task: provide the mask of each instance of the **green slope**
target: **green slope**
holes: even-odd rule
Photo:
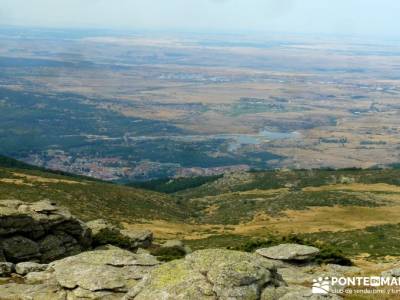
[[[337,226],[334,231],[324,230],[319,231],[319,227],[314,231],[301,230],[292,237],[311,243],[324,243],[329,249],[338,250],[350,256],[367,252],[376,257],[387,255],[400,255],[396,242],[391,237],[399,239],[399,226],[397,222],[400,212],[400,169],[381,169],[361,170],[357,169],[337,170],[290,170],[255,172],[242,172],[213,177],[154,181],[140,184],[141,188],[114,184],[66,174],[60,174],[27,165],[11,159],[0,157],[0,199],[18,199],[30,202],[47,199],[69,208],[71,212],[84,220],[103,218],[117,222],[138,223],[146,223],[146,228],[157,229],[154,220],[164,220],[175,228],[178,237],[186,240],[194,249],[214,247],[228,247],[240,249],[249,249],[256,245],[268,245],[272,242],[281,242],[290,231],[280,231],[270,227],[277,225],[298,227],[306,229],[310,220],[298,218],[294,224],[286,212],[291,211],[301,214],[315,208],[312,221],[318,220],[317,226],[333,225]],[[253,229],[252,225],[255,217],[260,214],[267,216],[261,225]],[[353,223],[357,219],[362,221],[361,226]],[[344,215],[330,214],[340,210]],[[329,215],[324,214],[322,208],[329,210]],[[165,192],[158,192],[142,189],[147,188]],[[245,229],[249,231],[235,231],[235,229]],[[194,233],[198,239],[190,238]]]
[[[182,221],[185,217],[185,210],[178,206],[175,199],[167,195],[155,192],[124,186],[78,177],[58,174],[40,169],[6,158],[1,158],[0,171],[0,199],[19,199],[25,201],[32,202],[45,199],[49,199],[70,209],[72,213],[85,220],[104,218],[118,221],[135,222],[152,219],[161,219],[175,221]]]

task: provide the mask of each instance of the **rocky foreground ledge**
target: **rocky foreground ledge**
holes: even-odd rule
[[[322,275],[322,267],[313,263],[312,258],[319,252],[317,248],[291,244],[282,245],[259,250],[255,253],[249,253],[219,249],[202,250],[187,254],[184,258],[166,263],[162,263],[145,251],[137,251],[138,247],[144,248],[151,245],[152,232],[126,232],[100,219],[86,224],[74,217],[66,210],[46,201],[29,204],[19,201],[0,201],[0,247],[2,255],[0,265],[0,299],[7,300],[69,300],[92,299],[175,300],[252,300],[341,299],[335,295],[313,295],[308,283],[312,282],[312,272]],[[324,267],[325,275],[359,271],[333,265]]]

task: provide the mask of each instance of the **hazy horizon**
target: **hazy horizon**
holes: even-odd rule
[[[392,0],[339,0],[334,2],[321,0],[207,0],[172,0],[168,1],[156,0],[147,1],[141,0],[118,0],[112,2],[108,0],[88,0],[84,2],[77,0],[33,0],[28,2],[21,0],[0,0],[0,26],[12,26],[58,28],[77,28],[141,30],[162,30],[216,32],[277,32],[311,34],[332,34],[356,36],[381,36],[393,38],[399,37],[397,30],[400,24],[396,15],[400,8],[400,2]]]

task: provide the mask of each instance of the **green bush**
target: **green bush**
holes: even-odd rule
[[[118,231],[106,230],[102,230],[94,237],[93,242],[94,246],[99,246],[107,244],[109,244],[120,247],[121,248],[127,249],[131,249],[131,245],[130,240],[122,236]]]

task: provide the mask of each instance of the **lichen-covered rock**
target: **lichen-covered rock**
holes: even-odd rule
[[[326,271],[329,272],[340,274],[341,276],[346,275],[354,275],[362,273],[362,269],[358,267],[352,266],[345,266],[334,264],[327,264],[325,267]]]
[[[34,285],[26,284],[8,283],[10,284],[1,285],[0,292],[0,299],[5,300],[53,300],[67,300],[67,294],[65,291],[61,290],[59,286],[55,285],[44,284],[40,284]]]
[[[29,273],[34,272],[40,272],[45,270],[48,266],[47,264],[40,264],[32,262],[24,262],[16,264],[15,269],[16,273],[20,275],[24,276]]]
[[[30,284],[39,284],[51,281],[51,280],[53,276],[54,275],[49,272],[45,272],[41,271],[42,272],[37,271],[39,272],[29,272],[29,273],[25,275],[25,283]]]
[[[256,253],[260,255],[271,259],[282,260],[295,260],[297,261],[308,260],[316,256],[320,251],[319,249],[314,247],[296,244],[282,244],[280,245],[256,250]]]
[[[159,264],[156,258],[147,254],[135,254],[125,250],[119,249],[113,249],[111,250],[98,250],[86,252],[51,263],[47,272],[49,272],[53,274],[57,282],[63,289],[71,291],[75,296],[84,295],[96,298],[105,294],[117,294],[121,297],[131,288],[134,286],[156,266]]]
[[[96,246],[110,244],[119,246],[119,247],[133,250],[139,248],[146,248],[150,246],[152,242],[153,236],[152,232],[148,230],[137,231],[131,230],[121,230],[117,227],[103,219],[98,219],[87,223],[87,226],[91,229],[93,241]]]
[[[132,288],[137,285],[147,276],[149,272],[160,264],[156,258],[148,254],[135,254],[129,251],[121,249],[114,249],[110,250],[98,250],[85,252],[50,263],[44,272],[29,272],[24,279],[25,284],[9,283],[4,285],[0,285],[0,299],[32,299],[36,300],[49,299],[101,299],[120,300]]]
[[[140,284],[131,289],[125,299],[145,300],[160,299],[191,299],[206,300],[217,299],[222,300],[233,299],[242,300],[259,299],[261,293],[264,288],[274,288],[278,285],[283,284],[279,276],[271,263],[259,256],[252,254],[242,252],[218,249],[205,250],[197,251],[189,255],[184,259],[173,261],[160,266],[152,271],[146,279]]]
[[[0,200],[0,253],[4,256],[3,260],[15,263],[27,261],[33,261],[48,262],[81,252],[91,246],[91,233],[87,226],[82,222],[72,216],[65,208],[59,207],[49,201],[41,201],[34,203],[28,203],[17,200]]]

